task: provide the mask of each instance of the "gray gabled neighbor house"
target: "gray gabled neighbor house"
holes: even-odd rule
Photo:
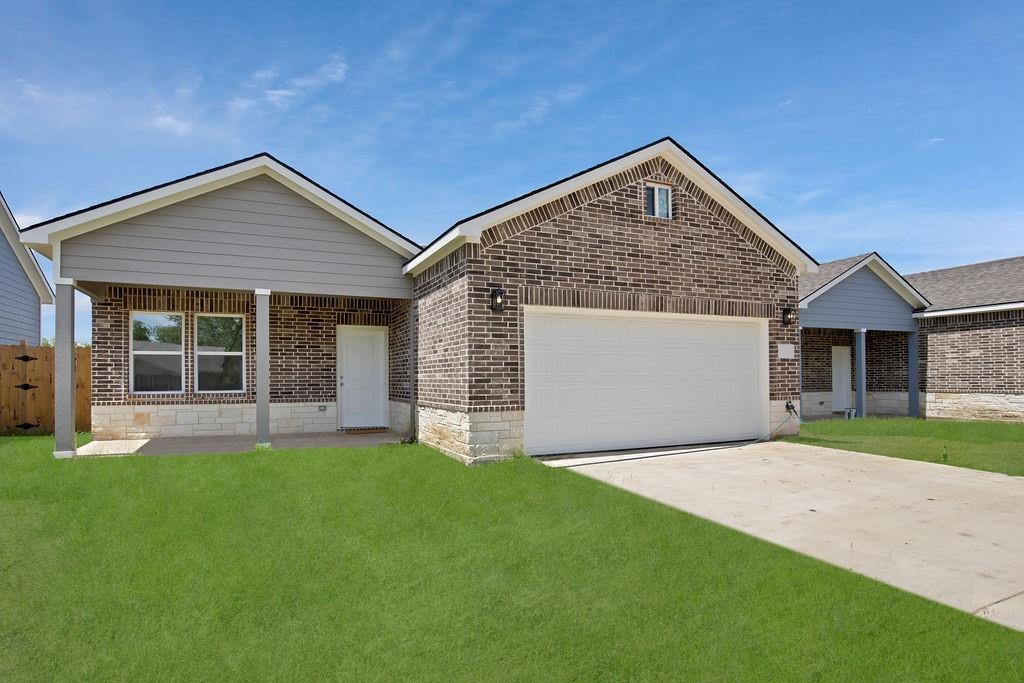
[[[38,345],[41,341],[41,304],[53,304],[53,293],[32,252],[20,241],[17,223],[2,194],[0,194],[0,345],[17,344],[24,341],[31,345]]]

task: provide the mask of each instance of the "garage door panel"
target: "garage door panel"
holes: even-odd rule
[[[762,322],[699,320],[682,316],[656,317],[595,311],[571,312],[528,308],[525,322],[526,448],[532,454],[653,446],[757,437],[767,422],[767,388],[761,378],[768,350]]]

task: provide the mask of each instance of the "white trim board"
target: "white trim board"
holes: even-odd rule
[[[799,273],[817,272],[816,262],[712,173],[698,162],[673,140],[666,138],[587,171],[456,224],[406,264],[404,272],[416,275],[466,242],[479,242],[483,232],[496,225],[656,157],[662,157],[736,217],[798,268]]]
[[[847,279],[862,268],[867,267],[878,276],[897,294],[915,308],[925,308],[931,303],[926,299],[896,271],[883,260],[878,254],[873,252],[848,270],[825,285],[811,293],[800,301],[799,308],[807,308],[809,304],[822,295]]]
[[[913,314],[913,318],[928,318],[959,315],[1024,309],[1024,302],[1014,302],[1010,303],[987,305],[919,312]]]
[[[421,250],[418,245],[400,236],[367,214],[329,192],[293,169],[265,153],[253,157],[128,196],[28,228],[20,233],[20,241],[48,256],[60,241],[222,188],[261,175],[266,175],[353,227],[405,257],[411,257]]]
[[[35,257],[21,240],[17,223],[2,194],[0,194],[0,230],[10,245],[23,270],[30,281],[40,299],[41,304],[54,305],[54,294]]]

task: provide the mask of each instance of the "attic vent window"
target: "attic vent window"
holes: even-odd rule
[[[645,215],[652,217],[667,219],[671,218],[671,188],[667,186],[657,185],[645,185]]]

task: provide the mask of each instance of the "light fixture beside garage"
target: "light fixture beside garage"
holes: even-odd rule
[[[500,313],[506,310],[506,290],[499,288],[495,288],[491,290],[490,297],[490,308],[493,312]]]
[[[796,322],[796,310],[792,307],[784,307],[782,310],[781,322],[783,326],[787,326],[792,324]]]

